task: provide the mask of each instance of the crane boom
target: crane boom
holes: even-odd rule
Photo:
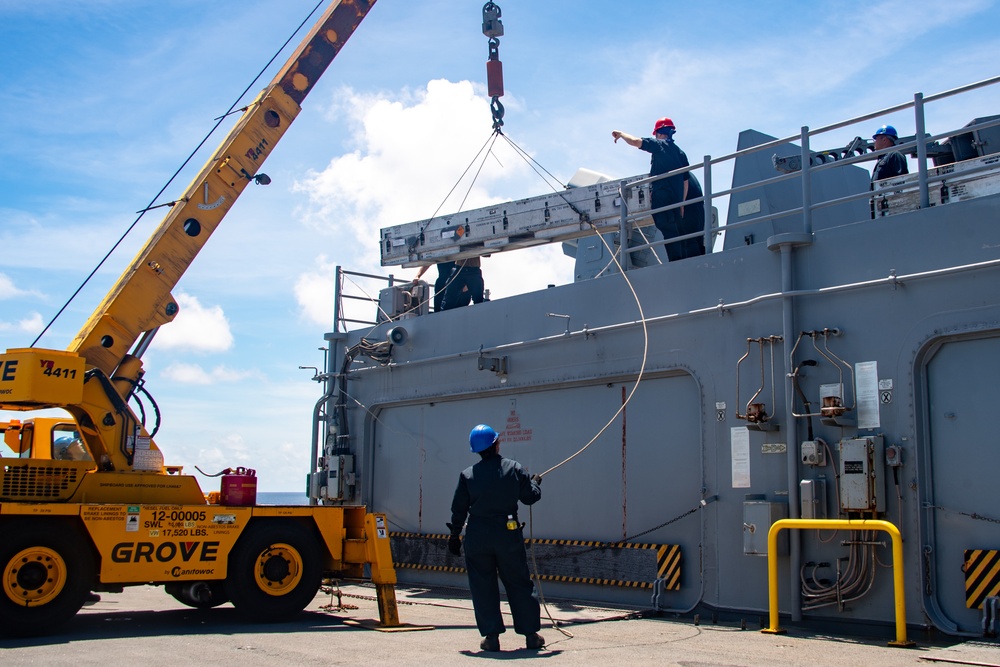
[[[273,80],[245,109],[243,115],[177,201],[65,351],[28,348],[11,349],[0,356],[0,409],[25,410],[54,407],[66,409],[75,419],[88,450],[102,470],[164,472],[162,455],[127,403],[143,375],[141,353],[158,327],[173,320],[180,309],[170,293],[250,181],[269,182],[259,169],[300,111],[302,102],[374,4],[376,0],[333,0]]]
[[[84,357],[87,363],[112,376],[141,335],[173,320],[179,309],[170,292],[246,187],[259,173],[259,169],[299,112],[301,103],[373,5],[376,0],[338,0],[333,2],[273,80],[247,108],[242,117],[188,187],[185,192],[74,339],[68,349]]]

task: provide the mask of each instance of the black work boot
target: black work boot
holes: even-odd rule
[[[494,652],[499,652],[501,649],[498,635],[486,635],[481,642],[480,647],[483,651]]]
[[[540,649],[544,647],[544,640],[542,636],[537,633],[533,633],[525,636],[525,640],[527,649]]]

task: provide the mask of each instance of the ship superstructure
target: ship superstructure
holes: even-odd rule
[[[707,610],[769,612],[768,557],[778,559],[779,612],[794,620],[892,623],[898,618],[895,572],[902,570],[905,623],[959,635],[996,632],[1000,590],[1000,511],[993,500],[1000,460],[991,420],[1000,397],[1000,117],[983,114],[963,128],[924,128],[924,105],[998,82],[993,80],[911,102],[916,133],[895,148],[909,154],[910,176],[870,183],[871,146],[819,151],[832,132],[853,125],[871,129],[884,122],[877,113],[780,140],[750,129],[740,135],[737,152],[693,166],[705,190],[707,255],[667,263],[649,216],[649,179],[593,180],[562,192],[383,229],[380,238],[384,266],[418,266],[555,241],[566,243],[576,258],[576,282],[445,312],[427,312],[428,285],[386,284],[372,324],[338,322],[327,338],[331,351],[324,396],[317,405],[312,492],[318,503],[365,502],[389,518],[395,566],[402,580],[462,583],[462,561],[447,554],[445,523],[457,475],[469,462],[463,440],[476,423],[491,423],[501,434],[503,451],[545,477],[543,498],[528,517],[533,563],[548,596],[630,602],[679,613]],[[890,537],[870,529],[786,530],[769,550],[768,529],[784,518],[891,522],[902,537],[902,562],[894,562]],[[733,184],[723,191],[712,174],[731,168]]]

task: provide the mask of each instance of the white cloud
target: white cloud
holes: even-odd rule
[[[351,120],[357,150],[334,158],[325,169],[296,184],[293,189],[307,193],[310,207],[303,214],[309,224],[328,233],[349,232],[365,250],[353,259],[351,270],[409,278],[413,269],[379,267],[378,242],[380,228],[471,209],[525,195],[530,186],[537,192],[546,187],[503,138],[498,137],[489,152],[478,153],[490,136],[491,126],[487,99],[480,87],[467,81],[432,80],[419,92],[403,91],[396,95],[361,95],[349,89],[338,92],[339,111]],[[483,269],[487,287],[495,298],[569,282],[572,277],[572,260],[563,257],[560,245],[487,258]],[[294,290],[305,320],[328,326],[333,322],[335,265],[344,261],[331,262],[324,254],[316,258],[316,269],[300,275]],[[376,298],[382,286],[351,278],[343,292]],[[375,309],[369,304],[347,301],[348,317],[371,320]]]
[[[418,92],[402,91],[394,98],[387,95],[360,95],[347,88],[338,94],[355,129],[354,140],[359,149],[333,159],[325,169],[296,184],[295,190],[307,192],[311,204],[305,218],[317,228],[332,230],[352,229],[360,240],[377,252],[374,233],[380,227],[426,218],[438,211],[445,214],[502,200],[488,193],[489,186],[498,182],[523,177],[529,170],[503,140],[495,142],[493,156],[481,161],[484,166],[474,185],[470,185],[478,167],[478,161],[442,207],[444,200],[491,134],[486,98],[473,83],[434,80]]]
[[[328,327],[333,324],[333,308],[335,293],[335,264],[328,261],[326,255],[321,255],[315,259],[316,270],[301,274],[294,285],[295,296],[304,317],[309,322]]]
[[[184,293],[180,293],[175,296],[180,310],[174,321],[160,329],[153,340],[152,349],[177,349],[194,350],[200,352],[225,352],[233,346],[233,336],[221,306],[203,307],[197,298]]]
[[[0,273],[0,300],[7,299],[27,297],[41,298],[41,293],[35,290],[23,290],[17,287],[11,278],[4,273]]]
[[[249,379],[263,379],[260,371],[238,371],[221,366],[217,366],[210,370],[206,370],[199,365],[178,362],[172,364],[163,370],[161,374],[163,378],[183,384],[209,385],[220,383],[229,383]]]
[[[219,446],[200,449],[198,453],[198,460],[212,467],[216,467],[220,470],[230,467],[235,463],[246,463],[250,461],[250,457],[247,445],[242,435],[235,433],[231,433],[220,438]],[[209,468],[204,471],[210,472]],[[211,470],[212,473],[218,470]]]
[[[32,312],[28,317],[20,320],[15,323],[11,323],[0,321],[0,331],[5,332],[19,332],[31,334],[35,334],[41,332],[43,328],[43,321],[41,315],[37,312]]]

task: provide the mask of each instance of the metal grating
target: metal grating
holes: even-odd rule
[[[8,501],[50,501],[68,500],[73,494],[80,483],[86,471],[94,468],[94,464],[90,462],[42,461],[29,459],[4,461],[0,473],[0,499]]]

